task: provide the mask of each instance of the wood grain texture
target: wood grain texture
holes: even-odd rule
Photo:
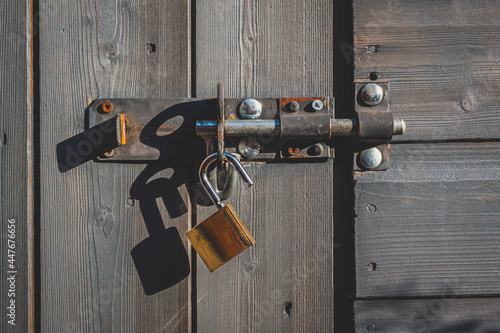
[[[443,295],[498,295],[500,282],[498,263],[500,255],[500,143],[445,143],[439,144],[392,144],[389,170],[382,172],[355,173],[356,247],[357,297],[389,297]],[[377,264],[374,270],[368,270],[368,264]]]
[[[185,332],[190,329],[190,278],[185,279],[166,290],[147,297],[131,257],[131,250],[148,237],[160,233],[166,227],[183,236],[190,222],[189,199],[184,183],[188,180],[188,167],[176,164],[157,165],[84,163],[63,174],[58,170],[56,146],[84,130],[85,108],[96,98],[186,97],[190,94],[189,53],[189,1],[123,1],[85,0],[76,2],[65,0],[42,0],[40,37],[41,93],[41,332],[79,331],[84,332]],[[187,247],[186,239],[182,237],[182,246]],[[151,47],[148,43],[155,43],[155,53]]]
[[[304,332],[309,331],[332,332],[333,325],[333,162],[315,164],[250,164],[244,165],[256,184],[250,190],[239,185],[237,192],[229,199],[256,240],[256,244],[211,274],[200,259],[197,264],[197,332]],[[333,5],[331,1],[295,1],[291,2],[242,0],[238,1],[197,1],[196,16],[196,90],[199,97],[215,97],[217,82],[223,83],[227,97],[290,97],[331,95],[333,84]],[[216,210],[212,208],[198,207],[198,223],[210,216]]]
[[[28,1],[18,1],[14,2],[1,2],[0,7],[0,78],[1,85],[0,94],[0,230],[1,237],[0,256],[0,303],[1,309],[0,332],[32,332],[34,328],[33,267],[32,263],[33,255],[33,151],[32,147],[33,129],[31,46],[31,31],[27,29],[31,21],[31,7]],[[11,300],[15,301],[14,318],[6,316],[12,311],[7,309]],[[7,323],[14,319],[15,326]],[[6,280],[14,275],[16,280]],[[14,270],[18,273],[8,273]],[[7,236],[14,235],[14,239]]]
[[[462,299],[447,299],[437,298],[435,299],[405,300],[391,300],[359,301],[355,302],[356,332],[362,333],[369,332],[428,333],[441,333],[446,332],[461,333],[478,332],[491,333],[500,331],[500,298]]]
[[[465,139],[478,139],[483,140],[500,138],[500,110],[497,94],[500,84],[500,25],[497,18],[500,13],[500,3],[496,1],[466,1],[462,0],[446,1],[414,0],[410,1],[354,0],[354,38],[355,80],[367,81],[372,71],[378,73],[381,80],[390,81],[390,107],[396,117],[403,118],[408,124],[406,135],[393,138],[398,141],[419,140],[423,141]],[[470,99],[465,109],[460,106],[463,98]],[[376,52],[368,52],[368,46],[376,46]]]

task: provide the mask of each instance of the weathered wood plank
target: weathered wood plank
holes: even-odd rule
[[[354,32],[355,80],[367,80],[372,72],[378,73],[380,80],[390,81],[390,107],[396,116],[405,119],[409,128],[404,136],[393,138],[398,141],[416,140],[487,139],[500,139],[500,111],[497,94],[500,84],[500,25],[497,18],[500,13],[500,4],[496,1],[432,1],[424,0],[414,1],[354,0]],[[470,99],[465,107],[460,106],[462,99]],[[376,52],[369,52],[369,46],[376,46]]]
[[[499,295],[500,276],[497,264],[500,257],[500,143],[450,143],[446,144],[392,144],[390,167],[388,171],[355,173],[356,247],[357,297],[377,297],[443,295]],[[376,264],[375,269],[369,269],[369,264]]]
[[[452,299],[436,299],[402,300],[391,300],[359,301],[355,302],[355,312],[356,332],[362,333],[369,332],[397,332],[401,333],[446,332],[462,333],[469,332],[498,332],[500,328],[500,298]]]
[[[187,332],[190,326],[190,278],[185,279],[164,291],[146,297],[162,287],[154,277],[168,275],[161,263],[168,262],[170,271],[176,271],[175,260],[187,245],[184,235],[189,224],[189,198],[184,183],[188,180],[187,167],[180,165],[99,164],[90,161],[62,174],[58,169],[56,146],[84,131],[84,111],[93,99],[111,97],[187,97],[190,92],[189,55],[190,1],[119,1],[89,0],[75,2],[64,0],[42,0],[40,6],[47,9],[41,20],[40,42],[41,86],[41,296],[41,330],[48,332],[76,331],[89,332]],[[142,275],[148,281],[143,288],[131,254],[132,248]],[[173,253],[161,245],[178,246]],[[78,150],[78,141],[75,146],[57,148]],[[85,150],[80,146],[80,155],[85,155]],[[164,281],[173,284],[173,279]]]
[[[0,7],[0,134],[0,232],[1,236],[0,257],[0,303],[1,309],[0,332],[32,332],[34,328],[33,265],[33,164],[33,125],[31,47],[31,4],[27,1],[17,1],[15,2],[1,2]]]
[[[262,331],[305,332],[314,327],[316,331],[328,332],[333,330],[333,165],[329,162],[316,164],[251,164],[244,165],[256,183],[252,189],[240,188],[230,200],[256,240],[255,245],[211,274],[200,259],[197,264],[197,319],[199,332],[235,332]],[[285,3],[278,1],[261,2],[257,1],[197,1],[196,20],[196,53],[196,89],[199,97],[215,97],[217,82],[223,82],[228,97],[246,97],[305,96],[330,95],[333,87],[333,5],[331,1],[296,1]],[[198,222],[202,221],[215,211],[213,207],[209,208],[199,207]]]

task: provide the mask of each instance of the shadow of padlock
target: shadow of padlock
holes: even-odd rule
[[[231,204],[223,205],[219,196],[208,179],[207,174],[207,168],[218,158],[216,153],[207,157],[201,164],[199,174],[201,183],[213,202],[220,209],[214,214],[188,232],[186,234],[194,248],[211,272],[212,272],[257,242],[243,223]],[[252,186],[253,182],[239,162],[231,154],[225,153],[225,157],[236,170],[247,186]]]

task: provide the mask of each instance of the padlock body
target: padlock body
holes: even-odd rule
[[[211,272],[212,272],[257,242],[243,223],[231,204],[228,204],[204,221],[192,229],[186,234],[196,251]]]

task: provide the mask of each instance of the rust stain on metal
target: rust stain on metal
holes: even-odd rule
[[[300,103],[312,101],[317,100],[323,101],[326,99],[323,97],[304,97],[300,98],[280,98],[279,101],[279,109],[281,110],[283,107],[284,106],[293,101]]]
[[[112,111],[113,109],[113,104],[111,102],[107,101],[105,102],[101,105],[101,107],[102,111],[106,113],[108,113]]]
[[[299,148],[295,148],[292,147],[288,148],[288,153],[289,151],[290,155],[297,155],[300,151],[300,149]]]
[[[124,114],[120,114],[120,122],[121,140],[121,145],[125,145],[126,143],[126,129],[125,116]]]

